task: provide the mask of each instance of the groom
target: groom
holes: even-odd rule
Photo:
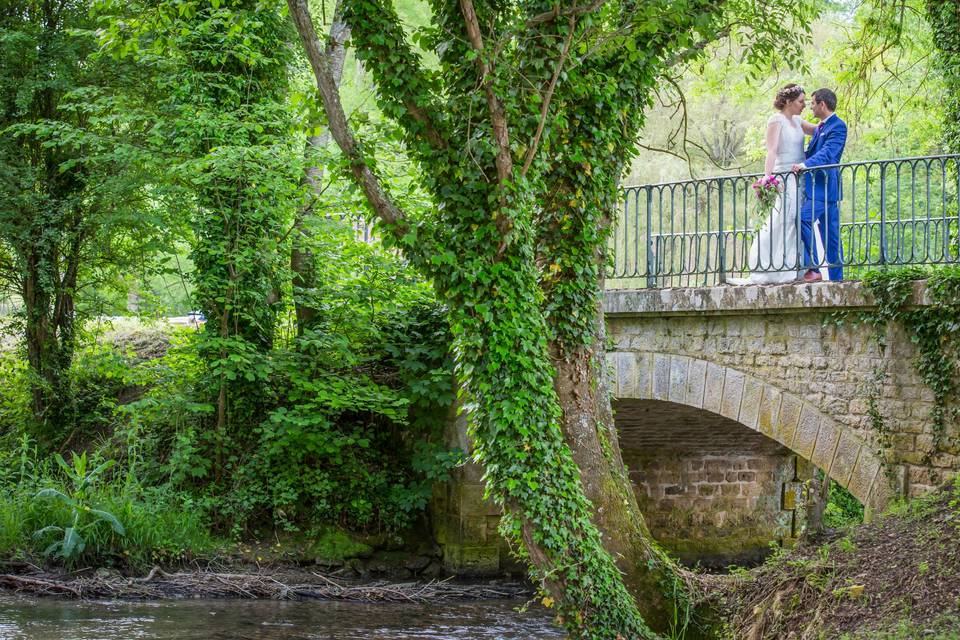
[[[806,171],[804,178],[805,196],[800,212],[801,234],[804,250],[804,265],[808,268],[802,278],[806,283],[822,280],[819,270],[813,266],[820,263],[813,233],[814,220],[819,223],[820,238],[825,248],[830,281],[842,280],[842,252],[840,230],[839,202],[842,198],[842,189],[839,169],[815,169],[822,166],[840,164],[847,136],[847,126],[835,113],[838,99],[832,90],[824,88],[812,93],[812,112],[820,121],[805,152],[806,162],[792,166],[794,172]]]

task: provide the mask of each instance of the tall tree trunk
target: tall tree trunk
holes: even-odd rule
[[[586,177],[581,163],[568,168],[557,163],[550,178],[551,190],[542,203],[538,249],[545,314],[549,329],[551,357],[556,371],[554,383],[561,408],[563,434],[580,471],[584,493],[594,506],[593,519],[602,536],[603,545],[615,561],[646,622],[657,632],[679,634],[692,615],[691,596],[682,571],[654,541],[641,513],[623,463],[611,403],[607,372],[603,295],[606,245],[616,198],[618,165],[608,169],[597,162]],[[590,132],[577,128],[565,133],[575,145],[581,138],[596,146]],[[588,247],[579,252],[571,247]]]
[[[687,611],[679,611],[674,597],[687,589],[680,580],[677,569],[665,553],[656,546],[641,514],[622,460],[609,395],[602,329],[593,344],[562,355],[556,343],[550,345],[556,371],[554,383],[561,409],[563,434],[579,469],[583,490],[593,506],[593,520],[600,531],[604,547],[616,561],[628,589],[633,595],[644,618],[655,631],[667,633],[675,622],[687,615]],[[602,324],[602,314],[597,321]]]
[[[75,321],[73,292],[76,285],[76,270],[70,267],[79,259],[74,255],[69,257],[67,270],[62,279],[57,272],[50,273],[51,259],[43,260],[36,252],[28,250],[24,275],[21,288],[25,311],[25,338],[29,368],[33,377],[31,383],[31,408],[35,424],[35,435],[42,448],[57,448],[71,425],[69,410],[72,399],[67,375],[73,358]],[[51,288],[49,283],[60,282]]]
[[[291,263],[293,294],[298,336],[312,324],[317,314],[317,309],[309,303],[308,294],[317,286],[314,257],[309,247],[311,234],[310,225],[315,212],[314,207],[323,192],[324,169],[310,162],[311,157],[318,151],[326,148],[330,140],[330,133],[328,129],[315,136],[308,136],[305,147],[306,165],[303,179],[307,189],[303,206],[296,212],[291,247]],[[342,0],[338,0],[331,24],[326,50],[335,86],[339,89],[342,76],[346,51],[345,45],[351,31],[342,18]]]

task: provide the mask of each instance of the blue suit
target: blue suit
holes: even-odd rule
[[[843,271],[842,266],[843,259],[840,232],[839,202],[842,198],[842,188],[839,169],[815,169],[821,166],[840,164],[847,137],[847,126],[835,113],[824,121],[813,135],[805,153],[806,159],[804,164],[808,169],[804,172],[805,198],[800,210],[801,236],[804,249],[804,265],[809,268],[819,263],[813,231],[814,220],[819,223],[819,230],[829,265],[830,280],[842,280]]]

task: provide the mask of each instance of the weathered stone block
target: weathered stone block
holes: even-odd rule
[[[707,365],[706,361],[698,359],[692,359],[689,367],[687,379],[687,390],[685,403],[698,408],[702,408],[704,400],[704,392],[706,383]]]
[[[811,458],[814,449],[821,420],[814,407],[806,403],[803,405],[791,449],[805,458]]]
[[[482,465],[474,462],[468,462],[454,470],[454,477],[455,481],[470,484],[482,484],[484,471]]]
[[[866,447],[863,447],[849,479],[848,491],[862,501],[866,503],[871,493],[873,485],[881,471],[881,465],[879,460],[873,455],[869,451]]]
[[[762,397],[763,391],[763,384],[757,379],[751,376],[746,376],[744,383],[742,400],[740,409],[739,422],[748,428],[756,430]]]
[[[723,396],[724,378],[724,368],[710,362],[707,369],[706,380],[704,395],[703,409],[715,413],[720,413],[721,404]]]
[[[840,433],[840,428],[835,421],[826,418],[821,421],[815,446],[810,459],[815,465],[829,475],[830,473],[830,467],[834,458],[836,448]]]
[[[779,415],[782,396],[782,392],[775,388],[769,385],[764,385],[763,392],[760,408],[758,415],[758,423],[757,427],[759,431],[771,437],[774,431],[774,426],[779,422]]]
[[[772,426],[770,436],[774,439],[789,447],[792,443],[801,412],[802,408],[802,401],[798,398],[790,394],[784,394],[781,399],[780,408],[778,419]]]
[[[637,397],[637,361],[635,353],[625,352],[619,352],[615,354],[615,376],[616,382],[615,386],[617,397],[630,398]]]
[[[830,476],[843,486],[847,487],[855,464],[859,455],[862,444],[858,438],[846,432],[841,431],[841,435],[838,443],[837,448],[831,467]]]
[[[462,576],[478,577],[494,575],[500,571],[500,550],[499,545],[475,546],[452,544],[446,544],[443,550],[443,563],[445,571]]]
[[[670,386],[671,356],[659,353],[654,355],[653,380],[653,391],[652,398],[665,401],[669,400]]]
[[[742,397],[745,378],[743,374],[732,369],[726,369],[724,386],[720,410],[720,414],[735,420],[739,419],[739,414]]]
[[[487,543],[486,516],[462,516],[460,519],[460,536],[459,541],[464,544],[477,544],[481,545]]]
[[[669,400],[678,403],[683,403],[686,398],[687,379],[691,359],[686,356],[671,356],[671,363]]]
[[[652,398],[653,373],[653,356],[648,353],[639,353],[636,355],[637,361],[637,398]]]

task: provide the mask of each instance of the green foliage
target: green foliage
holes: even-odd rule
[[[95,454],[91,457],[72,455],[72,463],[41,456],[29,437],[23,436],[15,445],[4,447],[0,462],[7,473],[0,480],[0,553],[5,557],[37,561],[42,557],[71,566],[83,565],[112,566],[142,570],[156,563],[182,561],[212,552],[216,546],[207,531],[207,525],[189,499],[162,488],[145,488],[138,483],[136,465],[129,465],[123,470]]]
[[[823,515],[823,523],[826,527],[839,528],[862,523],[864,516],[863,505],[844,488],[836,482],[831,482],[828,499]]]
[[[194,390],[216,408],[206,424],[212,431],[212,473],[220,480],[231,458],[230,440],[248,435],[249,428],[263,419],[271,398],[264,396],[273,367],[269,355],[275,336],[289,247],[285,230],[299,195],[300,151],[294,131],[294,115],[287,98],[290,49],[286,44],[290,26],[277,6],[252,0],[211,4],[206,2],[123,3],[106,0],[94,3],[100,27],[96,34],[102,51],[141,70],[162,70],[148,75],[151,103],[142,105],[142,118],[153,124],[148,144],[155,161],[168,163],[164,179],[169,186],[187,195],[191,219],[192,296],[209,321],[196,345],[203,366],[203,381]]]
[[[310,547],[310,553],[322,561],[331,562],[336,562],[355,557],[369,556],[373,550],[369,545],[356,541],[344,532],[337,529],[330,529],[319,535]]]
[[[55,460],[67,479],[68,493],[52,488],[41,489],[36,495],[36,499],[52,499],[58,501],[69,510],[69,526],[47,525],[33,534],[38,540],[42,540],[52,534],[61,535],[62,539],[53,541],[44,551],[44,556],[54,555],[69,563],[73,561],[82,554],[86,546],[84,532],[105,523],[119,536],[125,535],[125,529],[119,520],[109,512],[95,507],[87,501],[89,495],[102,475],[115,464],[115,460],[108,460],[88,470],[86,451],[79,455],[72,453],[72,464],[67,464],[59,453],[55,455]]]
[[[429,289],[393,256],[376,247],[354,241],[349,228],[329,220],[311,236],[323,285],[309,292],[311,304],[323,310],[309,330],[274,345],[267,358],[251,358],[235,365],[237,374],[254,376],[261,387],[257,421],[242,423],[221,440],[215,431],[201,427],[217,409],[205,393],[207,378],[199,347],[207,339],[192,332],[174,334],[164,356],[137,364],[127,376],[128,385],[143,390],[142,396],[120,407],[114,442],[118,454],[140,459],[144,483],[170,486],[191,495],[216,528],[238,535],[269,527],[311,531],[333,524],[359,530],[400,532],[415,522],[426,507],[433,485],[461,460],[458,452],[446,452],[441,434],[453,398],[446,313],[433,302]],[[214,453],[219,448],[224,454],[224,472],[218,478]]]
[[[72,429],[70,409],[72,398],[63,385],[73,357],[78,321],[92,313],[95,300],[84,292],[115,277],[158,243],[161,217],[152,210],[134,141],[141,129],[121,125],[101,108],[114,92],[130,78],[111,60],[90,58],[97,44],[86,30],[92,26],[87,3],[64,0],[45,2],[18,0],[7,4],[0,18],[0,252],[4,267],[0,272],[0,292],[18,298],[19,336],[26,346],[29,369],[31,428],[44,446],[59,446]]]

